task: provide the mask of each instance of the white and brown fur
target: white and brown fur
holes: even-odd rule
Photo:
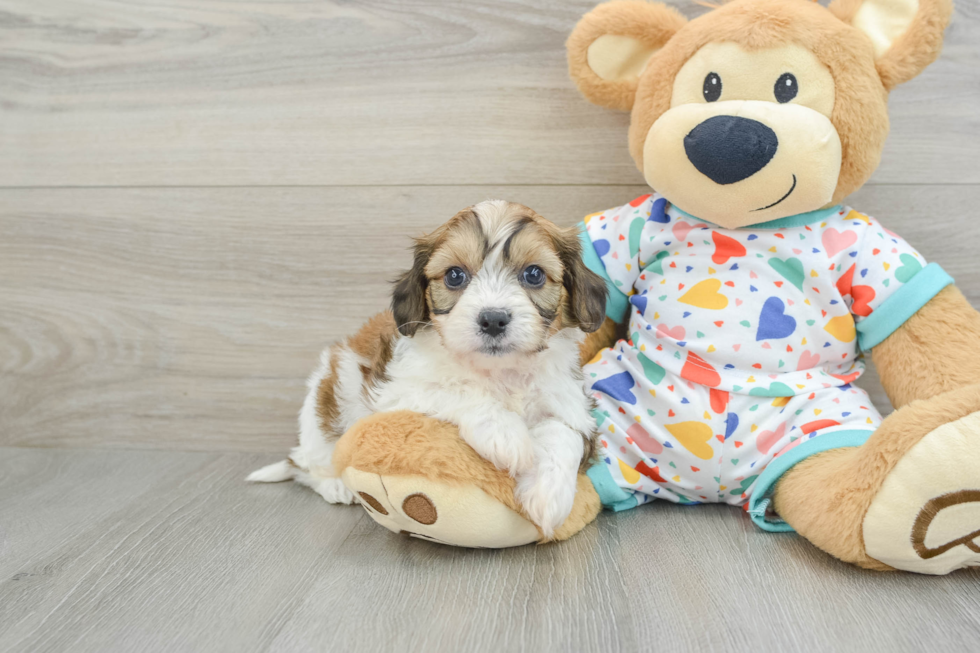
[[[586,332],[597,331],[604,319],[606,288],[603,280],[583,266],[577,230],[558,228],[525,206],[502,201],[488,201],[463,210],[433,233],[416,241],[413,267],[397,280],[390,311],[375,316],[354,336],[325,350],[308,383],[308,394],[301,410],[299,444],[286,460],[255,471],[247,480],[270,482],[293,479],[314,489],[329,502],[350,503],[355,499],[335,475],[331,459],[336,440],[358,420],[377,411],[412,410],[456,424],[462,438],[482,456],[517,478],[517,497],[527,513],[548,535],[565,520],[573,504],[578,470],[594,453],[595,425],[582,377],[578,350]],[[481,324],[480,313],[490,309],[507,312],[510,320],[503,333],[492,337]],[[455,290],[445,283],[447,272],[455,267],[466,271],[468,282]],[[533,288],[522,275],[532,265],[544,271],[544,283]]]

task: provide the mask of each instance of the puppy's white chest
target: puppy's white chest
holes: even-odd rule
[[[486,384],[487,394],[503,404],[509,410],[527,418],[533,416],[532,406],[534,402],[533,392],[534,382],[532,376],[511,370],[501,370],[492,373],[491,377],[487,379]]]

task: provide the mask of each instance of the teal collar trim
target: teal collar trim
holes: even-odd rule
[[[760,223],[738,228],[743,230],[754,229],[775,229],[797,227],[822,221],[826,219],[840,211],[842,205],[839,204],[834,206]],[[709,222],[692,215],[672,204],[673,209],[684,217],[694,221]]]

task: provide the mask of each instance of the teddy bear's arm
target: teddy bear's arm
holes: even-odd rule
[[[625,332],[625,324],[619,324],[607,317],[601,327],[596,331],[587,335],[585,339],[580,346],[580,360],[584,364],[590,361],[603,349],[612,346]]]
[[[980,315],[955,286],[948,286],[927,303],[891,335],[873,349],[872,356],[885,390],[896,409],[917,399],[926,399],[968,385],[980,382]]]

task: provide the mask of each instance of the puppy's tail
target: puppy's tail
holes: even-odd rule
[[[251,473],[245,480],[249,482],[274,483],[293,479],[298,469],[287,459],[266,466]]]

